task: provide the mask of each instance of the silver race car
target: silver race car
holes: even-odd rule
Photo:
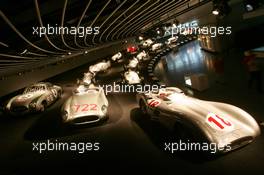
[[[121,59],[122,58],[122,54],[123,53],[119,52],[118,53],[114,55],[111,57],[112,61],[117,61]]]
[[[139,84],[141,83],[143,78],[140,78],[140,77],[137,72],[134,71],[129,69],[129,70],[124,73],[124,83],[130,84],[131,85],[135,84]]]
[[[139,60],[137,58],[133,57],[134,58],[130,59],[128,65],[125,67],[128,69],[136,69],[139,63]]]
[[[40,112],[44,111],[47,107],[53,103],[59,98],[61,97],[62,92],[62,88],[58,86],[54,85],[50,83],[41,82],[32,85],[28,87],[24,90],[23,94],[18,95],[10,99],[7,104],[6,107],[7,112],[8,112],[15,115],[21,115],[31,112],[36,112],[40,111]]]
[[[89,70],[90,72],[95,74],[102,71],[106,71],[109,67],[110,69],[111,63],[110,61],[103,61],[98,63],[94,65],[91,65],[89,68]]]
[[[163,44],[161,43],[157,43],[153,45],[152,46],[151,50],[154,51],[160,50],[162,48]]]
[[[154,42],[150,39],[148,39],[143,42],[143,47],[150,47]]]
[[[207,143],[213,143],[218,145],[217,153],[224,153],[241,147],[253,141],[260,133],[260,129],[257,123],[252,116],[238,107],[228,104],[201,100],[185,95],[180,89],[173,87],[161,88],[158,92],[143,93],[137,95],[137,100],[142,111],[144,113],[153,119],[158,121],[168,127],[172,129],[178,130],[178,134],[181,132],[190,132],[192,136],[191,138],[195,138],[201,141],[205,141]]]
[[[83,82],[87,84],[90,84],[94,82],[94,80],[95,74],[90,72],[86,72],[88,73],[84,73],[84,75],[82,79]]]
[[[95,123],[107,118],[108,101],[102,88],[93,86],[80,85],[73,91],[73,95],[67,99],[63,106],[61,110],[62,114],[62,119],[63,123],[66,123],[74,125],[78,125]]]
[[[170,45],[171,44],[176,43],[176,42],[178,38],[177,35],[176,37],[172,37],[167,40],[167,44]]]
[[[144,61],[149,59],[149,56],[144,50],[138,54],[136,58],[140,61],[144,60]]]

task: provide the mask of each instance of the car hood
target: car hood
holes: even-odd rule
[[[69,117],[73,119],[74,118],[85,116],[97,115],[95,116],[97,116],[101,114],[101,110],[100,112],[101,106],[99,106],[99,93],[90,93],[88,94],[76,95],[76,94],[71,97],[70,98],[69,106],[68,110],[69,114]],[[91,107],[94,107],[95,104],[97,106],[96,109],[97,110],[91,110]],[[91,106],[92,104],[93,106]]]
[[[34,100],[42,96],[45,92],[37,92],[33,93],[29,93],[16,96],[16,97],[12,102],[12,106],[27,106]]]
[[[141,81],[137,73],[132,72],[128,74],[125,74],[125,78],[128,82],[130,84],[136,84],[141,82]]]
[[[160,107],[166,110],[169,109],[172,114],[176,112],[182,114],[190,120],[197,124],[206,131],[209,136],[213,142],[222,143],[229,143],[237,139],[244,137],[251,136],[255,136],[259,134],[259,128],[257,122],[247,113],[241,109],[237,107],[230,105],[222,103],[213,102],[205,101],[186,96],[182,96],[182,98],[179,98],[180,102],[164,102],[168,104],[162,106]],[[219,127],[213,120],[215,120],[223,126],[223,128]]]

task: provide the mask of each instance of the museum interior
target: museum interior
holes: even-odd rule
[[[1,139],[0,152],[1,159],[0,174],[7,175],[62,173],[107,174],[111,173],[186,174],[202,173],[211,174],[255,174],[263,172],[264,150],[264,81],[264,0],[99,0],[22,0],[1,0],[0,5],[0,132]]]

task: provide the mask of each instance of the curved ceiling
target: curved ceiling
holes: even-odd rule
[[[0,43],[0,73],[15,70],[39,63],[63,55],[67,57],[68,53],[82,52],[98,45],[131,37],[154,26],[164,21],[168,18],[176,17],[183,13],[206,3],[211,0],[99,0],[48,0],[44,1],[38,0],[25,0],[21,1],[13,0],[1,0],[0,5],[0,24],[1,28]],[[80,35],[73,33],[68,34],[61,32],[54,34],[43,34],[41,37],[34,32],[38,28],[39,33],[41,27],[46,28],[49,26],[56,27],[67,27],[69,30],[72,26],[76,29],[83,27],[91,27],[94,33],[95,27],[99,27],[99,34],[94,35],[92,34]]]

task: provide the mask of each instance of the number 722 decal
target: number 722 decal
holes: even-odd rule
[[[75,110],[75,112],[84,112],[93,111],[97,111],[98,109],[96,104],[75,104],[77,105],[73,105],[73,106]]]
[[[212,128],[223,131],[232,130],[233,128],[233,124],[229,121],[221,116],[221,117],[218,115],[213,113],[209,113],[207,116],[206,121]]]

